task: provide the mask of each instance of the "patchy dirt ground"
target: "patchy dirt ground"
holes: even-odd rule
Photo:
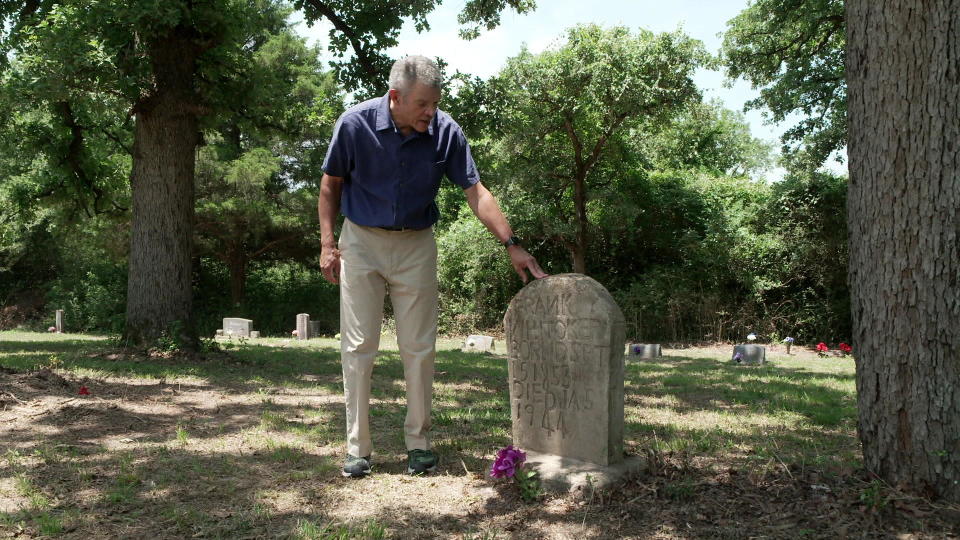
[[[123,538],[573,538],[960,538],[960,508],[902,494],[854,470],[834,470],[769,461],[746,466],[740,461],[678,453],[659,453],[633,445],[632,450],[647,457],[648,469],[613,490],[567,495],[546,495],[533,505],[521,502],[512,486],[484,475],[495,448],[477,454],[458,450],[455,441],[442,442],[440,470],[428,477],[405,476],[404,456],[395,443],[374,458],[374,475],[361,481],[341,478],[343,412],[338,370],[322,367],[281,382],[193,376],[122,376],[94,370],[68,370],[55,367],[32,370],[0,369],[0,537]],[[151,358],[113,352],[115,361],[164,363],[172,368],[215,362],[226,371],[234,360],[231,356]],[[373,416],[374,430],[396,436],[396,430],[376,429],[386,418]],[[389,394],[380,401],[380,407],[401,406]]]

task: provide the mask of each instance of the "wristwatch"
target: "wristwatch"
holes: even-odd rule
[[[514,245],[518,246],[522,245],[519,238],[515,236],[510,236],[506,241],[502,242],[503,246],[507,248]]]

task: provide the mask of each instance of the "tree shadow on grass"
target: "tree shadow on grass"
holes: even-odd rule
[[[351,482],[338,475],[344,440],[344,414],[338,350],[289,348],[241,349],[200,363],[174,359],[128,362],[78,355],[63,360],[67,367],[157,380],[143,381],[92,380],[97,402],[78,400],[33,417],[3,438],[1,478],[14,478],[20,490],[25,509],[0,513],[0,528],[24,522],[32,531],[59,520],[65,537],[211,537],[322,536],[321,530],[359,531],[374,522],[401,538],[434,538],[470,534],[481,537],[537,538],[550,535],[587,538],[648,537],[667,534],[739,537],[753,529],[770,537],[789,537],[797,531],[776,529],[764,516],[789,514],[792,500],[767,486],[756,487],[750,505],[767,497],[780,505],[727,517],[717,507],[740,507],[741,486],[718,492],[716,481],[641,479],[584,505],[566,503],[523,505],[505,485],[491,497],[468,493],[466,511],[447,513],[413,502],[379,504],[376,479]],[[796,428],[752,426],[746,433],[718,426],[698,428],[634,417],[646,398],[674,398],[662,408],[675,416],[719,407],[763,413],[781,412],[807,415],[810,409],[849,401],[849,393],[821,383],[822,375],[773,366],[757,370],[686,358],[645,369],[628,366],[626,439],[638,446],[662,444],[665,452],[746,453],[765,463],[787,463],[785,477],[797,473],[796,463],[812,453],[849,449],[850,433],[814,419]],[[403,419],[405,414],[402,362],[394,351],[382,354],[374,371],[371,423],[375,449],[375,471],[391,486],[414,486],[412,497],[441,488],[449,477],[486,490],[492,484],[475,476],[485,474],[493,451],[510,441],[505,359],[447,351],[438,353],[433,442],[442,462],[436,475],[422,480],[404,477]],[[23,402],[51,395],[61,400],[75,399],[75,388],[56,385],[18,394]],[[329,511],[345,498],[356,498],[365,516],[352,520]],[[823,537],[835,532],[827,522],[817,523],[794,512],[791,518]],[[167,408],[145,413],[125,403],[167,398]],[[200,396],[212,393],[245,398],[211,408]],[[788,495],[808,500],[816,493],[798,483]],[[658,482],[662,484],[651,501],[641,497]],[[248,434],[256,439],[252,445],[233,449]],[[725,502],[703,510],[714,498]],[[129,447],[116,444],[122,437],[130,439]],[[658,507],[678,510],[660,515]],[[737,519],[751,519],[746,530]],[[724,441],[736,441],[737,448],[724,446]],[[776,378],[756,383],[760,375]]]

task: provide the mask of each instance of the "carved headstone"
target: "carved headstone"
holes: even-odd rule
[[[462,348],[462,352],[494,352],[494,339],[492,336],[476,335],[470,335],[465,341]]]
[[[513,443],[521,448],[607,466],[623,461],[624,389],[624,357],[621,349],[626,334],[622,312],[606,289],[594,280],[581,274],[562,274],[533,281],[512,299],[504,319],[507,339]]]
[[[309,338],[317,338],[321,333],[321,322],[317,321],[309,320]]]
[[[731,360],[735,363],[740,364],[759,365],[765,363],[765,346],[757,345],[743,344],[745,345],[735,345],[733,355]]]
[[[55,321],[56,333],[63,333],[63,323],[64,311],[65,310],[61,309],[56,310]]]
[[[223,318],[223,334],[229,336],[236,336],[249,337],[252,329],[252,320],[240,318]]]
[[[296,316],[296,322],[297,340],[306,340],[310,338],[309,318],[309,314],[301,313]]]

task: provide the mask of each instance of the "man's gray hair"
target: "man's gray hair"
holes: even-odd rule
[[[390,88],[406,92],[415,82],[440,90],[442,81],[439,67],[432,59],[419,55],[411,55],[396,61],[392,67],[389,78]]]

